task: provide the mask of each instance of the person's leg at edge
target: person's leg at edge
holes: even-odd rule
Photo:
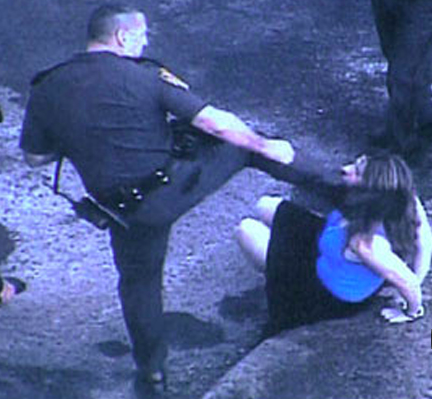
[[[8,303],[17,295],[26,290],[26,283],[19,279],[15,277],[0,277],[0,305]]]
[[[137,225],[127,230],[116,226],[111,228],[111,242],[116,266],[120,276],[118,289],[125,321],[132,345],[134,359],[138,369],[137,378],[147,379],[149,383],[158,383],[159,378],[164,379],[164,363],[167,353],[163,321],[162,285],[163,267],[170,230],[170,226],[152,227]]]

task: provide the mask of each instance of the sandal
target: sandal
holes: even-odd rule
[[[13,277],[4,277],[0,279],[2,284],[2,288],[0,294],[0,304],[6,303],[10,301],[14,296],[19,294],[26,290],[27,284],[20,279]],[[12,288],[13,292],[10,292]]]

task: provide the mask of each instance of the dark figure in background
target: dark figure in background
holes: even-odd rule
[[[406,160],[415,162],[417,157],[421,157],[432,140],[432,93],[431,89],[432,79],[432,2],[427,0],[372,0],[372,6],[382,51],[388,62],[387,83],[389,102],[386,125],[384,135],[378,138],[376,143],[393,150],[403,155]]]
[[[255,133],[233,114],[213,107],[192,93],[187,84],[150,60],[140,57],[147,42],[147,26],[144,13],[134,8],[106,4],[95,11],[89,21],[87,51],[51,69],[38,74],[33,81],[31,93],[25,116],[20,144],[27,162],[33,167],[57,160],[61,156],[70,159],[80,176],[87,191],[101,204],[120,216],[129,227],[114,223],[110,226],[111,240],[115,263],[120,276],[118,288],[124,317],[133,347],[133,354],[138,370],[135,386],[139,392],[145,392],[164,381],[164,361],[167,351],[164,335],[162,298],[161,291],[164,260],[171,226],[179,217],[221,186],[235,173],[252,162],[259,163],[261,168],[268,162],[277,169],[292,162],[294,154],[291,145],[287,141],[265,138]],[[169,116],[189,123],[197,130],[195,148],[191,152],[187,141],[176,142],[167,122]]]

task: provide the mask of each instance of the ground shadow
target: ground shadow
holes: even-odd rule
[[[0,262],[4,261],[10,253],[14,250],[15,246],[15,242],[11,239],[10,234],[6,227],[0,224]]]
[[[211,347],[224,342],[224,333],[222,327],[210,322],[205,322],[188,313],[178,312],[167,312],[165,315],[166,330],[168,335],[167,338],[170,345],[177,349],[185,349]]]
[[[164,314],[166,326],[167,336],[167,340],[170,346],[177,349],[186,350],[193,348],[199,348],[212,347],[224,342],[225,339],[222,327],[210,322],[205,322],[188,313],[178,312],[168,312]],[[96,345],[98,351],[107,357],[114,358],[123,356],[130,353],[131,349],[129,345],[119,341],[114,340],[110,341],[105,341],[101,342]]]
[[[0,399],[25,399],[29,398],[36,399],[84,399],[89,398],[89,393],[93,387],[98,385],[93,375],[86,371],[69,369],[63,369],[51,370],[40,367],[25,366],[0,363]]]
[[[242,322],[246,319],[255,319],[258,317],[266,317],[267,309],[264,288],[260,286],[243,292],[240,296],[225,296],[219,303],[219,314],[223,317],[236,322]]]
[[[116,358],[121,357],[131,352],[131,349],[129,345],[120,341],[115,340],[106,341],[100,342],[95,345],[98,351],[105,356],[111,358]]]

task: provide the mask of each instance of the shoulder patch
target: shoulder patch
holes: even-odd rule
[[[190,88],[188,84],[184,81],[175,75],[167,69],[165,67],[161,67],[160,69],[159,67],[159,78],[169,84],[187,91]]]

